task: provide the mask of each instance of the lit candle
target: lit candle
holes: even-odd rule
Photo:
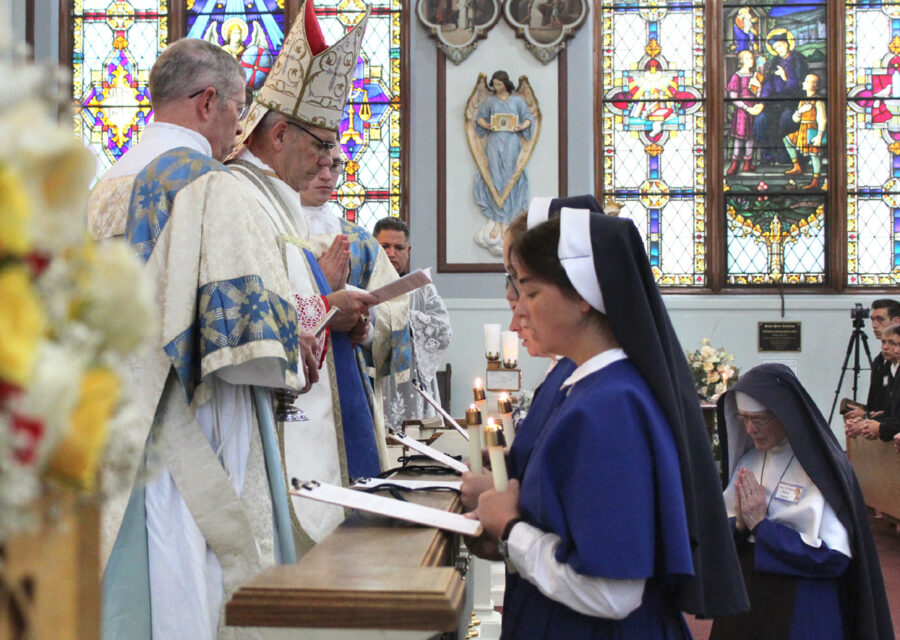
[[[496,361],[500,359],[500,353],[501,343],[500,339],[501,333],[501,324],[484,324],[485,354],[488,361]]]
[[[504,450],[503,430],[501,426],[496,424],[493,418],[488,418],[488,422],[484,429],[486,444],[487,444],[491,466],[494,488],[498,491],[505,491],[508,486],[508,478],[505,461]]]
[[[503,360],[503,367],[513,369],[517,367],[517,363],[519,346],[518,336],[516,332],[510,331],[504,331],[501,333]]]
[[[473,403],[465,412],[466,423],[469,436],[469,462],[471,470],[476,473],[481,473],[483,469],[481,444],[482,418],[481,413]]]
[[[506,438],[507,445],[512,446],[514,435],[514,430],[512,418],[512,402],[508,393],[504,392],[499,396],[497,403],[498,405],[498,411],[501,415],[503,431]]]

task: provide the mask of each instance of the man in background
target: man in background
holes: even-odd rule
[[[863,420],[880,414],[887,406],[887,400],[888,392],[893,382],[893,375],[891,369],[891,363],[887,361],[880,351],[872,361],[870,384],[865,409],[859,408],[852,409],[843,415],[846,437],[858,437],[861,433]],[[878,299],[873,301],[870,315],[873,332],[877,340],[882,340],[882,331],[887,326],[900,323],[900,302],[892,299]]]
[[[439,400],[436,376],[437,371],[449,346],[452,333],[449,315],[446,306],[432,283],[410,292],[409,313],[409,322],[412,339],[411,368],[415,376],[435,399]],[[413,387],[411,383],[390,383],[383,396],[386,423],[392,428],[399,428],[405,419],[418,419],[436,414],[434,410]],[[409,242],[409,228],[403,221],[395,217],[385,217],[376,223],[373,234],[400,276],[409,274],[411,246]]]
[[[343,218],[340,210],[330,200],[340,179],[348,165],[339,144],[331,151],[330,162],[323,164],[307,188],[300,191],[301,208],[308,230],[307,239],[327,276],[331,264],[332,277],[342,286],[372,291],[397,279],[398,273],[386,253],[368,230]],[[408,383],[412,370],[409,319],[409,296],[402,295],[377,305],[372,311],[374,322],[370,339],[358,349],[361,371],[367,387],[370,378],[375,382],[370,399],[377,433],[383,434],[386,424],[387,407],[381,403],[389,387]],[[342,237],[346,240],[349,253],[349,268],[338,274],[330,257],[335,242]],[[387,460],[387,450],[382,446],[380,452],[383,460]],[[385,438],[379,438],[380,447]]]

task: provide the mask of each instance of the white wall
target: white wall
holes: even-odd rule
[[[776,296],[711,296],[665,295],[665,301],[682,346],[690,350],[698,349],[701,338],[710,337],[714,347],[723,347],[736,357],[735,364],[743,371],[771,359],[795,362],[800,379],[826,418],[832,403],[852,330],[850,309],[855,301],[869,306],[872,296],[794,295],[785,297],[785,316],[781,318],[781,300]],[[453,415],[462,415],[472,398],[471,388],[474,377],[484,377],[483,334],[482,325],[489,322],[509,323],[510,312],[504,299],[455,298],[446,300],[453,324],[454,336],[448,359],[453,369],[451,400]],[[798,353],[758,353],[757,348],[757,324],[761,321],[801,321],[802,351]],[[523,371],[523,389],[532,389],[541,381],[548,361],[531,358],[522,350],[519,363]],[[869,371],[863,371],[860,376],[859,396],[864,400],[868,387]],[[845,375],[840,396],[851,395],[852,369]],[[873,357],[879,352],[880,343],[872,337],[868,320],[866,328]],[[832,426],[840,442],[844,441],[842,424],[837,413]],[[502,286],[498,275],[496,287]]]

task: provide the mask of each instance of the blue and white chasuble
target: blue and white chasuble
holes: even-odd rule
[[[258,424],[251,386],[298,388],[299,335],[284,265],[263,248],[269,246],[265,228],[247,214],[253,204],[244,198],[241,186],[221,163],[191,148],[178,148],[160,155],[135,177],[125,235],[145,261],[147,271],[155,282],[159,324],[157,338],[147,355],[134,365],[130,386],[149,438],[146,478],[139,477],[105,572],[103,630],[105,639],[259,637],[259,630],[226,628],[222,619],[223,604],[235,589],[276,560],[273,502],[263,451],[267,424]]]

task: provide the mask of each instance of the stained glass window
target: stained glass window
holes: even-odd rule
[[[135,144],[152,113],[147,86],[149,70],[167,40],[166,0],[74,0],[72,7],[73,43],[72,53],[73,95],[76,105],[75,132],[88,143],[98,160],[98,176]]]
[[[827,152],[827,93],[825,0],[777,0],[749,5],[741,0],[725,0],[723,15],[726,83],[724,147],[727,260],[727,283],[739,285],[812,284],[825,282],[825,231]]]
[[[704,5],[700,2],[657,3],[628,0],[601,0],[603,81],[602,132],[604,191],[621,205],[621,215],[632,218],[646,238],[646,248],[658,283],[673,286],[702,286],[706,283],[705,143],[705,66]]]
[[[183,12],[186,35],[212,41],[232,53],[244,67],[249,88],[259,90],[283,43],[285,31],[285,0],[73,0],[71,15],[74,31],[73,51],[74,97],[80,108],[75,118],[76,133],[88,142],[98,157],[98,177],[139,140],[140,134],[152,114],[147,84],[150,69],[167,42],[167,2],[176,2]],[[369,0],[372,9],[348,105],[340,130],[341,147],[349,164],[335,191],[335,203],[347,219],[371,228],[380,217],[400,215],[401,185],[401,143],[400,80],[402,0]],[[359,0],[316,0],[316,11],[327,42],[335,42],[358,22],[367,6]]]
[[[846,130],[847,168],[847,276],[849,285],[890,286],[900,283],[900,124],[900,33],[900,5],[861,1],[846,4],[846,80],[848,93]]]
[[[236,58],[244,69],[249,88],[255,91],[260,89],[280,50],[284,39],[284,0],[187,0],[187,37],[204,39],[222,47]]]
[[[348,162],[345,174],[337,184],[335,201],[347,219],[371,229],[381,217],[400,215],[401,177],[400,49],[402,0],[369,0],[372,10],[359,59],[353,86],[340,130],[340,145]],[[358,0],[316,0],[315,7],[327,42],[334,42],[351,28],[361,18],[365,5]]]

